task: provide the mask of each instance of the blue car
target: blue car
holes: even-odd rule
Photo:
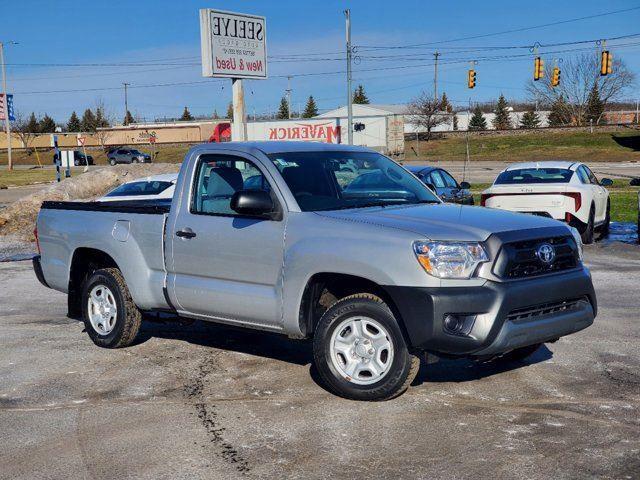
[[[458,183],[453,176],[445,170],[441,168],[429,166],[405,166],[406,169],[415,175],[444,201],[450,203],[456,203],[466,205],[474,205],[474,200],[470,190],[470,184],[465,181]]]

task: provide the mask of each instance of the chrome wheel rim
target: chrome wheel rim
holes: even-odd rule
[[[377,382],[387,375],[393,362],[394,350],[390,335],[386,329],[377,321],[369,317],[358,316],[349,318],[341,322],[332,335],[330,342],[330,355],[332,364],[342,377],[352,383],[360,385],[369,385]]]
[[[90,292],[88,300],[88,315],[91,326],[99,335],[107,335],[114,329],[117,318],[117,306],[113,292],[109,288],[104,285],[96,285]]]

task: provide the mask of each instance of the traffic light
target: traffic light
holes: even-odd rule
[[[474,69],[469,69],[468,74],[468,88],[472,89],[475,87],[476,83],[476,73]]]
[[[551,86],[553,87],[557,87],[560,83],[560,76],[561,72],[559,67],[555,66],[557,67],[554,67],[551,81]]]
[[[601,54],[601,65],[600,72],[601,76],[605,76],[613,72],[612,67],[612,56],[611,52],[607,50],[603,50]]]
[[[534,63],[534,81],[538,81],[540,79],[544,77],[544,60],[540,57],[536,57]]]

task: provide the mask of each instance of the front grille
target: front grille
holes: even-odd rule
[[[522,241],[505,244],[502,248],[495,265],[494,272],[498,277],[509,279],[526,278],[576,268],[579,264],[578,248],[573,237],[553,237],[540,239]],[[537,255],[537,249],[545,243],[553,246],[555,253],[555,259],[550,263],[543,262]]]
[[[515,322],[532,319],[532,318],[554,314],[560,312],[569,311],[577,308],[578,304],[583,301],[588,301],[587,297],[581,297],[579,298],[571,299],[525,307],[512,310],[507,316],[507,320]]]

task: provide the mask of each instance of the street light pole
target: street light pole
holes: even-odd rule
[[[292,76],[287,76],[288,88],[286,89],[287,103],[287,114],[289,119],[291,119],[291,80]]]
[[[128,114],[129,110],[128,109],[128,89],[129,83],[123,82],[124,90],[125,113],[125,122],[127,122]]]
[[[5,107],[4,109],[5,123],[5,127],[7,135],[7,141],[8,169],[13,170],[12,156],[11,133],[11,128],[9,118],[8,104],[7,91],[6,72],[4,56],[4,43],[0,42],[0,61],[2,73],[2,85],[4,96]],[[14,42],[8,42],[11,43],[16,43]]]
[[[438,75],[438,59],[440,55],[440,53],[435,51],[434,56],[435,60],[434,65],[434,100],[437,101],[438,99],[438,91],[437,87]]]
[[[352,73],[351,69],[352,59],[351,32],[350,10],[348,9],[344,11],[346,19],[346,49],[347,71],[347,109],[348,125],[347,123],[348,133],[347,137],[349,146],[353,144],[353,109],[352,105],[353,101],[352,95]]]

